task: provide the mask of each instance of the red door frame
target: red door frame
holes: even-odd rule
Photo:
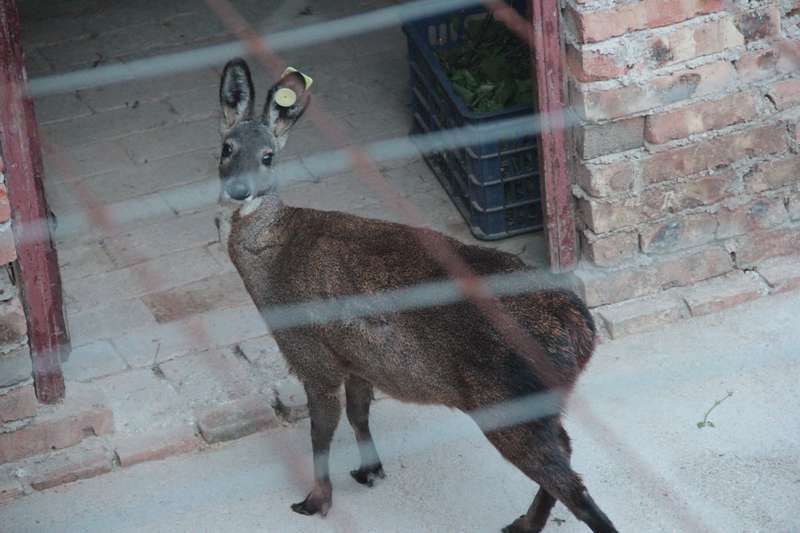
[[[17,271],[21,298],[26,316],[35,390],[38,400],[43,403],[56,403],[64,397],[65,390],[61,364],[62,356],[69,352],[70,346],[64,318],[60,275],[56,252],[52,242],[48,221],[48,209],[42,182],[43,170],[39,140],[32,100],[26,94],[26,78],[20,34],[20,19],[15,0],[0,0],[0,147],[5,165],[5,173],[18,259]]]
[[[537,80],[538,104],[542,128],[539,139],[540,169],[544,217],[544,232],[549,262],[551,270],[558,272],[571,271],[577,264],[577,249],[573,203],[571,197],[571,184],[567,174],[565,121],[564,78],[558,1],[554,0],[529,0],[533,27],[534,49],[532,56],[533,65]]]

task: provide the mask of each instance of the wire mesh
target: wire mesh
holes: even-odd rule
[[[476,0],[426,0],[411,2],[292,30],[259,36],[226,0],[208,0],[208,4],[239,37],[240,41],[120,64],[33,79],[29,87],[32,97],[53,94],[134,79],[142,79],[220,64],[235,56],[250,53],[276,76],[284,67],[276,52],[325,42],[480,3]],[[419,242],[431,256],[448,270],[451,278],[378,294],[368,294],[283,306],[262,310],[267,322],[276,329],[320,324],[454,303],[465,299],[473,303],[510,345],[546,366],[546,358],[537,342],[505,313],[497,299],[506,296],[526,293],[542,288],[542,281],[526,272],[480,277],[473,275],[453,250],[443,246],[441,240]],[[376,164],[469,145],[476,128],[463,128],[354,146],[307,156],[302,162],[292,161],[276,166],[275,172],[284,185],[314,176],[322,178],[352,169],[364,176],[366,185],[379,193],[387,205],[395,206],[406,223],[421,225],[425,218],[383,178]],[[520,398],[471,414],[485,432],[557,414],[551,392],[540,397]],[[67,235],[80,233],[89,225],[112,227],[159,214],[143,201],[134,199],[125,202],[112,212],[101,206],[59,218],[60,231]],[[576,409],[585,424],[623,448],[617,451],[636,464],[643,478],[665,485],[624,442],[593,416],[583,400],[578,399]],[[480,132],[481,137],[502,140],[540,133],[543,116],[533,115],[493,125]],[[532,25],[503,4],[487,3],[497,18],[528,43],[532,43]],[[325,110],[315,109],[308,118],[337,145],[346,146],[342,133]],[[214,202],[217,184],[200,184],[181,189],[176,194],[187,193],[189,188],[200,188],[198,208]],[[687,531],[708,529],[701,520],[682,510],[676,513]],[[158,273],[144,271],[140,280],[143,286],[159,286]],[[93,205],[90,195],[76,179],[75,187],[83,203]],[[65,174],[74,174],[63,159],[58,164]],[[201,328],[190,328],[189,335],[200,336],[206,334]],[[685,505],[675,496],[671,500],[677,511]],[[548,376],[548,370],[541,366],[539,375]],[[573,125],[568,115],[565,126]]]

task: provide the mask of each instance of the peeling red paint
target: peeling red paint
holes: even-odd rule
[[[534,39],[533,67],[537,78],[538,101],[543,127],[540,139],[540,158],[544,204],[545,236],[548,247],[550,268],[555,271],[567,271],[575,268],[577,256],[575,226],[569,179],[566,170],[566,142],[564,108],[562,52],[560,40],[559,13],[555,2],[544,0],[531,0],[531,9]]]
[[[6,168],[5,173],[17,250],[21,295],[26,314],[36,393],[40,403],[55,403],[64,397],[64,383],[60,362],[62,353],[70,347],[63,314],[61,283],[56,252],[49,233],[48,212],[42,181],[43,171],[37,127],[31,99],[25,95],[26,80],[20,34],[20,20],[15,0],[0,0],[0,148]]]

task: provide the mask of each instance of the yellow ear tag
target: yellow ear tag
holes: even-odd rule
[[[289,65],[283,73],[281,77],[283,77],[290,73],[294,73],[296,72],[300,74],[303,78],[305,83],[305,89],[308,90],[313,83],[313,79],[309,76],[290,66]]]
[[[291,89],[283,87],[277,90],[274,97],[275,101],[279,106],[284,107],[290,107],[296,103],[297,97],[296,93]]]

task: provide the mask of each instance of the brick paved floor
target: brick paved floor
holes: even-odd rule
[[[45,149],[46,193],[60,223],[56,234],[69,324],[75,349],[64,369],[69,380],[91,382],[108,396],[118,433],[142,433],[176,425],[194,425],[197,410],[239,399],[245,392],[271,395],[288,376],[274,344],[217,240],[213,219],[216,196],[216,161],[219,148],[217,83],[222,64],[207,68],[151,79],[131,81],[38,98],[35,103]],[[22,1],[23,33],[30,78],[139,59],[229,41],[232,37],[202,2],[180,0],[126,1]],[[405,37],[398,26],[283,53],[284,60],[315,77],[314,103],[331,115],[353,144],[407,135],[410,125]],[[380,166],[386,178],[425,215],[428,226],[473,243],[466,226],[424,163],[417,157]],[[378,196],[369,192],[354,173],[327,177],[314,176],[283,191],[288,204],[346,211],[369,217],[403,220]],[[285,29],[394,4],[392,0],[283,1],[243,0],[232,2],[259,31]],[[300,160],[334,146],[305,118],[295,129],[281,157]],[[496,244],[534,263],[542,263],[542,239],[528,234]],[[265,96],[269,78],[251,59],[259,99]],[[112,226],[100,226],[91,217],[102,206]]]

